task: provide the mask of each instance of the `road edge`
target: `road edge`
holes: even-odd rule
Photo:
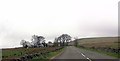
[[[65,48],[67,47],[63,48],[63,50],[63,51],[62,51],[56,55],[49,59],[51,59],[51,60],[60,55],[63,53]]]

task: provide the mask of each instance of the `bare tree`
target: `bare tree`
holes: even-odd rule
[[[32,42],[35,48],[36,47],[41,47],[45,45],[43,45],[45,42],[45,38],[42,36],[33,35],[32,38]]]
[[[58,38],[55,38],[54,42],[54,46],[59,46]]]
[[[63,43],[62,38],[60,35],[57,39],[61,47],[62,45],[63,47]]]
[[[26,44],[26,41],[25,40],[21,40],[20,44],[23,45],[24,48]]]
[[[73,38],[76,40],[74,40],[74,44],[77,48],[78,44],[78,39],[79,41],[78,37]]]
[[[31,40],[33,41],[31,43],[27,41],[23,40],[21,40],[20,44],[24,46],[22,47],[46,47],[47,44],[45,42],[45,37],[36,35],[33,35]]]
[[[32,44],[30,42],[23,40],[21,40],[20,44],[23,45],[24,48],[31,47],[32,47]]]
[[[67,34],[63,34],[57,38],[61,41],[59,42],[62,42],[62,46],[65,46],[69,44],[67,43],[71,40],[71,36]]]

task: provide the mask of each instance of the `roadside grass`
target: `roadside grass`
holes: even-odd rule
[[[23,56],[27,54],[32,54],[40,52],[51,51],[56,48],[58,47],[50,47],[52,48],[47,47],[45,48],[27,48],[29,49],[25,48],[14,48],[6,49],[2,49],[2,58],[5,59],[14,58],[18,58]]]
[[[30,53],[31,51],[36,50],[40,51],[40,49],[36,48],[28,48],[30,49],[24,48],[13,48],[9,49],[3,49],[2,52],[2,58],[15,58],[23,56],[26,54]]]
[[[120,53],[108,52],[107,51],[101,49],[101,50],[99,48],[102,48],[103,47],[103,48],[112,48],[112,49],[119,49],[120,47],[119,44],[120,44],[120,42],[118,41],[120,37],[94,37],[94,38],[83,38],[83,39],[78,39],[78,47],[81,48],[81,49],[90,50],[91,51],[97,52],[102,54],[109,55],[109,56],[113,56],[113,57],[120,58]],[[84,47],[82,48],[82,47]],[[81,47],[80,46],[81,46]],[[93,47],[93,48],[92,48]],[[96,49],[97,48],[97,49]]]
[[[100,50],[87,48],[78,47],[77,45],[78,48],[91,51],[97,52],[103,54],[111,56],[116,58],[120,58],[120,53],[117,54],[117,53],[108,52]]]
[[[17,50],[13,49],[15,50],[6,50],[2,51],[2,58],[8,58],[15,57],[19,57],[25,54],[27,52],[25,52],[23,48],[23,50],[19,49],[20,50],[16,49]]]
[[[48,53],[47,54],[36,57],[29,61],[45,61],[52,60],[50,59],[56,56],[63,51],[65,47],[61,49],[60,50]]]

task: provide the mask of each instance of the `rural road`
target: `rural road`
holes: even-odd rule
[[[104,59],[108,59],[108,61],[113,61],[117,61],[115,60],[116,58],[102,54],[95,52],[90,51],[77,48],[73,46],[68,46],[70,47],[66,47],[64,51],[59,55],[54,58],[55,59],[58,61],[68,61],[66,60],[71,61],[69,60],[73,61],[77,61],[75,60],[82,61],[96,61],[100,60],[101,61],[103,58],[105,61],[107,61],[107,60]]]

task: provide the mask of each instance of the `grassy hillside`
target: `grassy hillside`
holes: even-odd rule
[[[100,37],[98,38],[87,38],[79,39],[78,42],[78,47],[83,48],[85,49],[94,51],[105,54],[119,58],[120,58],[120,48],[119,44],[120,46],[120,41],[117,40],[120,39],[120,38],[116,37]]]
[[[79,39],[78,44],[82,46],[89,47],[105,47],[118,48],[118,44],[120,44],[120,42],[118,42],[118,37],[101,37],[99,38],[87,38]]]

